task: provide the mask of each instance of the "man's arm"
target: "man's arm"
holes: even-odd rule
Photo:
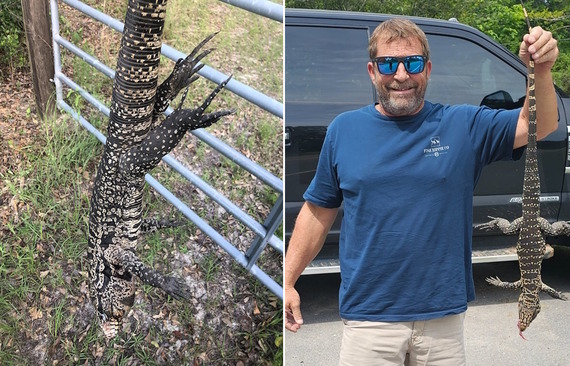
[[[321,249],[324,243],[326,237],[337,215],[338,208],[325,208],[317,206],[307,201],[303,206],[298,216],[289,244],[285,259],[284,282],[284,305],[286,318],[285,323],[286,329],[295,332],[298,330],[303,322],[300,309],[300,297],[294,286],[303,271],[315,257]]]
[[[520,47],[519,56],[528,66],[531,54],[535,63],[535,90],[537,113],[537,138],[540,140],[557,129],[558,121],[557,103],[555,91],[552,78],[551,69],[559,53],[556,40],[552,36],[551,32],[545,31],[539,27],[534,27],[529,34],[525,35]],[[527,91],[527,98],[519,116],[519,120],[517,126],[514,148],[518,148],[527,144],[528,140],[528,89]]]

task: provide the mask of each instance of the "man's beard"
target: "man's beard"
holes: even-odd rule
[[[391,85],[382,87],[376,86],[376,90],[378,95],[378,99],[384,111],[392,116],[407,116],[416,113],[422,104],[423,103],[426,90],[426,84],[423,86],[411,81],[407,81],[403,83],[399,83],[394,81]],[[408,89],[413,87],[415,92],[411,95],[406,97],[395,97],[390,94],[390,90],[401,90]]]

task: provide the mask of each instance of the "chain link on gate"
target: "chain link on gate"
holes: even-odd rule
[[[279,298],[283,300],[283,288],[255,264],[268,243],[283,256],[283,241],[274,234],[282,221],[283,213],[283,181],[206,131],[201,129],[191,132],[198,138],[259,179],[277,193],[278,197],[264,223],[260,223],[188,169],[177,160],[168,155],[163,158],[164,162],[203,192],[251,230],[256,236],[246,253],[240,251],[166,188],[150,175],[146,174],[146,181],[157,191],[217,244],[221,247]],[[67,112],[92,134],[103,143],[107,142],[105,136],[63,100],[63,83],[79,94],[88,102],[108,117],[110,109],[63,73],[60,54],[60,47],[67,49],[109,78],[114,78],[115,71],[63,37],[59,33],[59,16],[57,0],[50,0],[54,55],[56,95],[57,106]],[[280,118],[283,119],[283,104],[246,85],[232,79],[226,89]],[[283,6],[266,1],[221,0],[228,3],[281,22],[283,21]],[[119,32],[123,32],[123,23],[77,0],[63,0],[64,3]],[[206,65],[197,73],[218,84],[228,76]],[[187,56],[183,53],[164,44],[160,53],[174,61]],[[167,116],[173,110],[169,108],[166,112]]]

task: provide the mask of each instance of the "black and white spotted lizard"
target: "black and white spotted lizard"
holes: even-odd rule
[[[145,174],[159,163],[162,157],[172,150],[188,130],[209,126],[233,111],[225,110],[205,114],[204,111],[229,80],[223,82],[195,109],[182,108],[190,84],[198,78],[196,72],[203,66],[198,64],[211,50],[199,51],[214,35],[209,36],[197,46],[187,58],[179,60],[168,78],[158,87],[158,68],[167,0],[129,0],[114,82],[106,144],[94,185],[90,204],[88,250],[90,297],[98,314],[106,339],[114,338],[120,330],[122,318],[133,304],[135,294],[134,275],[143,282],[161,289],[175,298],[189,298],[190,294],[183,280],[165,275],[145,265],[134,252],[141,234],[172,223],[142,219],[142,201]],[[186,88],[179,106],[173,113],[163,120],[161,115],[182,88]]]
[[[541,277],[541,265],[546,248],[546,244],[542,232],[554,236],[570,234],[570,223],[562,221],[550,224],[546,219],[540,217],[540,180],[538,167],[536,121],[536,102],[535,93],[534,62],[531,56],[529,64],[528,86],[529,114],[528,143],[526,148],[525,169],[523,184],[522,209],[522,217],[510,222],[505,219],[491,217],[492,221],[475,227],[482,229],[499,229],[505,234],[513,234],[519,231],[519,238],[516,246],[521,277],[517,282],[503,282],[498,277],[486,279],[489,283],[504,288],[521,289],[518,305],[519,316],[518,325],[520,337],[524,338],[523,332],[537,316],[540,311],[540,291],[546,292],[554,298],[566,300],[564,295],[543,283]],[[527,12],[521,0],[529,32],[531,27]]]

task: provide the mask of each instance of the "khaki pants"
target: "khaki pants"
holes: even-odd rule
[[[360,366],[375,365],[414,366],[418,365],[431,366],[461,366],[466,364],[463,331],[464,313],[426,321],[406,322],[388,322],[344,321],[344,329],[341,348],[339,366],[356,365]]]

